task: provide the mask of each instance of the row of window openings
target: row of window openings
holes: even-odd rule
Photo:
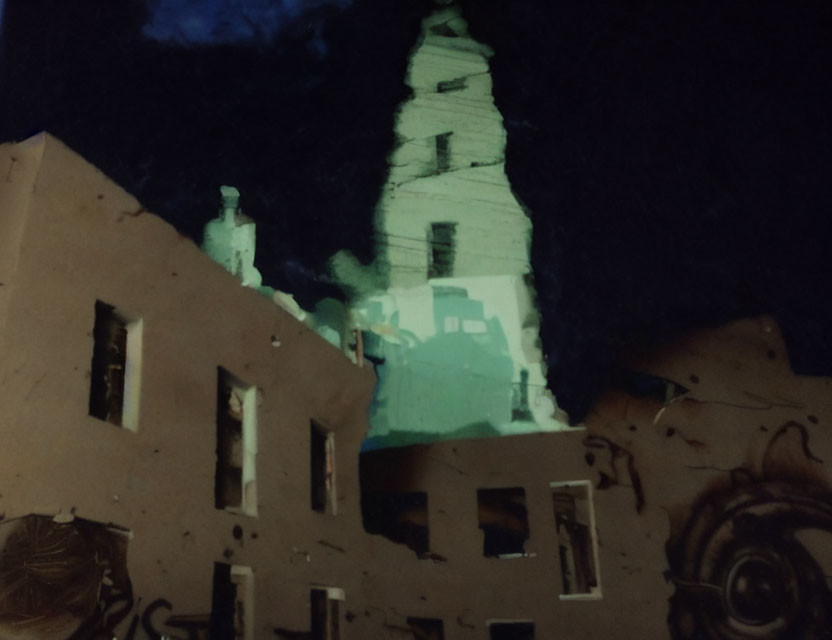
[[[587,481],[551,483],[550,487],[562,586],[561,599],[595,597],[601,596],[597,556],[597,545],[592,498],[592,485]],[[362,509],[365,529],[369,532],[382,535],[395,542],[407,545],[423,558],[430,558],[427,494],[423,492],[373,492],[362,495]],[[483,556],[506,559],[528,556],[525,545],[530,535],[524,488],[519,487],[481,489],[477,490],[478,524],[483,533]]]
[[[257,516],[255,465],[257,450],[257,391],[255,386],[248,385],[222,367],[217,367],[215,507],[252,516]],[[128,320],[111,306],[97,300],[95,308],[94,345],[91,376],[89,415],[135,432],[138,428],[141,369],[141,320]],[[335,451],[334,434],[313,420],[310,424],[310,507],[320,513],[335,513]]]
[[[254,636],[254,575],[249,567],[219,563],[214,564],[211,617],[209,622],[211,637],[239,640],[252,640]],[[345,598],[343,589],[328,587],[313,587],[310,591],[310,630],[308,636],[311,640],[340,640],[341,604]],[[534,624],[528,621],[492,621],[487,623],[490,640],[534,640]],[[442,619],[407,617],[407,624],[414,640],[445,640]]]

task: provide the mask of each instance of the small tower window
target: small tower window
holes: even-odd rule
[[[454,272],[456,223],[450,222],[436,222],[431,224],[428,231],[429,251],[428,278],[452,277]]]
[[[441,173],[448,171],[450,167],[450,138],[453,132],[447,132],[435,136],[436,166],[436,172]]]
[[[451,80],[441,81],[437,83],[437,93],[443,93],[457,91],[465,89],[467,85],[466,81],[466,77],[459,77]]]

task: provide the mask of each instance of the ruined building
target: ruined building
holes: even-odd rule
[[[764,317],[689,335],[655,352],[630,355],[617,387],[600,396],[583,429],[380,449],[359,456],[374,380],[369,366],[360,367],[265,297],[249,289],[61,143],[45,134],[0,148],[0,396],[3,408],[0,477],[0,634],[10,638],[207,638],[243,638],[515,640],[536,638],[631,639],[824,638],[832,628],[832,543],[831,438],[832,380],[794,376],[776,324]]]

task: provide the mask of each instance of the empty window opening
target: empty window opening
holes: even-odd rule
[[[528,400],[529,396],[529,373],[527,369],[523,368],[520,372],[520,382],[514,383],[512,393],[512,411],[511,418],[512,422],[521,421],[534,421],[534,417],[530,408]]]
[[[597,546],[592,499],[592,487],[588,480],[568,483],[555,483],[551,484],[554,514],[558,539],[558,549],[562,580],[562,591],[561,598],[596,598],[601,596],[597,567]]]
[[[215,562],[213,578],[212,605],[210,620],[210,637],[231,640],[254,640],[254,576],[250,567]]]
[[[310,596],[310,634],[311,640],[340,640],[340,604],[344,599],[343,590],[335,588],[316,587],[311,589]]]
[[[142,320],[129,320],[112,306],[100,301],[95,302],[95,320],[93,332],[94,345],[91,372],[89,415],[133,431],[138,429],[139,409],[139,389],[141,374],[141,342]]]
[[[413,634],[413,640],[444,640],[444,636],[443,623],[441,619],[407,617],[407,623]]]
[[[257,504],[255,474],[255,464],[257,448],[256,425],[256,388],[245,384],[220,366],[218,372],[216,425],[217,429],[217,462],[215,480],[215,508],[253,516],[257,515]]]
[[[449,80],[437,82],[437,93],[443,93],[457,91],[465,89],[467,85],[467,77],[460,77]]]
[[[456,223],[450,222],[437,222],[431,224],[428,233],[428,237],[430,249],[429,255],[428,278],[453,277],[455,256],[455,243]]]
[[[446,22],[431,26],[430,29],[431,33],[441,36],[453,38],[459,37],[459,34]]]
[[[408,492],[404,493],[388,492],[362,492],[362,511],[365,530],[369,533],[382,535],[392,541],[400,544],[404,544],[414,551],[421,557],[429,552],[429,538],[427,496],[426,492]]]
[[[448,171],[450,167],[450,139],[453,132],[447,132],[435,136],[436,170],[439,174]]]
[[[10,627],[5,631],[23,632],[26,637],[104,637],[102,612],[110,604],[132,598],[131,584],[127,569],[127,549],[131,534],[129,530],[110,524],[104,524],[67,515],[66,517],[30,515],[0,523],[0,574],[2,581],[0,592],[0,627]]]
[[[335,449],[334,434],[312,420],[310,427],[311,501],[311,508],[320,513],[336,514],[335,474]]]
[[[510,622],[488,622],[489,636],[490,640],[534,640],[534,623],[529,621],[512,621]]]
[[[525,555],[524,544],[530,533],[529,529],[524,489],[520,486],[511,488],[481,489],[477,490],[479,527],[484,533],[483,555],[487,557],[510,558]]]

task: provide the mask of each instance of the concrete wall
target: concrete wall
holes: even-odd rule
[[[766,317],[692,334],[651,354],[632,355],[627,365],[643,384],[635,385],[623,374],[622,389],[611,389],[599,399],[586,423],[586,430],[443,443],[363,454],[364,490],[426,491],[431,550],[441,561],[420,560],[454,590],[444,617],[447,638],[487,638],[484,621],[495,618],[535,621],[535,638],[819,638],[832,627],[828,612],[832,566],[832,495],[828,465],[832,452],[828,425],[832,415],[832,380],[793,376],[778,328]],[[584,480],[592,485],[600,578],[600,597],[564,598],[550,484]],[[524,549],[530,556],[505,559],[484,557],[480,519],[488,516],[477,505],[477,489],[524,487],[530,534]]]

